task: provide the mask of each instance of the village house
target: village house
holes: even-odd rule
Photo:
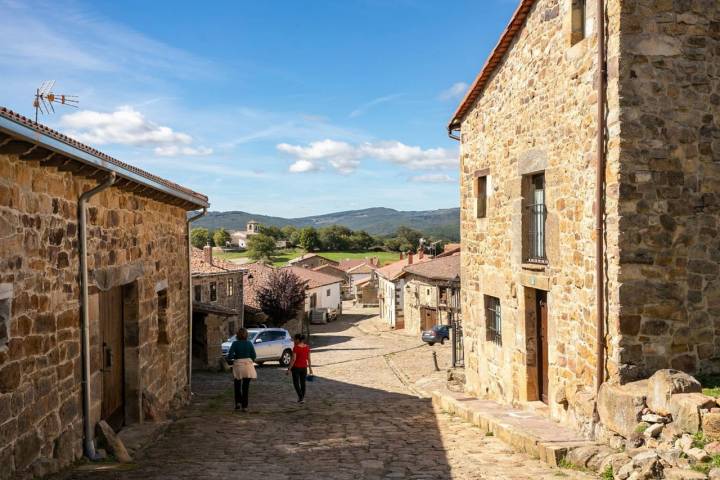
[[[260,225],[257,221],[253,220],[249,220],[246,225],[246,230],[243,231],[239,230],[229,232],[231,239],[230,243],[234,246],[243,249],[247,249],[247,241],[250,236],[258,234]]]
[[[372,276],[358,282],[354,286],[354,304],[363,308],[370,307],[375,307],[379,306],[378,289],[378,279],[374,272]]]
[[[323,265],[330,265],[339,266],[338,262],[334,261],[315,253],[307,253],[299,257],[292,259],[288,262],[288,265],[298,267],[313,269]]]
[[[460,255],[456,254],[435,258],[425,262],[404,267],[404,327],[406,332],[419,334],[424,330],[428,330],[437,325],[451,325],[459,319],[460,281]]]
[[[191,248],[191,260],[193,307],[192,314],[193,330],[193,361],[196,367],[215,368],[222,359],[221,344],[243,326],[244,309],[243,300],[243,278],[245,272],[241,266],[213,257],[213,248],[207,244],[203,250]]]
[[[720,5],[717,1],[677,2],[607,0],[605,13],[598,17],[595,2],[568,0],[522,0],[496,47],[451,120],[448,131],[460,139],[462,265],[461,270],[467,392],[513,404],[542,401],[553,418],[583,427],[591,434],[598,388],[648,377],[658,369],[675,368],[692,374],[720,372],[720,195],[720,117],[715,113],[720,103],[718,32]]]
[[[378,301],[380,318],[389,325],[392,329],[404,329],[404,318],[403,314],[404,302],[404,291],[405,281],[403,269],[407,266],[419,262],[427,261],[430,257],[425,257],[421,249],[417,256],[411,253],[397,261],[384,266],[375,270],[375,274],[378,282]]]
[[[338,277],[327,274],[307,268],[295,266],[282,267],[287,269],[296,275],[302,280],[306,282],[307,287],[306,294],[306,300],[304,309],[306,316],[313,323],[325,323],[331,319],[336,318],[342,314],[341,281]]]
[[[317,267],[313,268],[313,270],[333,276],[338,277],[341,281],[341,296],[343,300],[346,300],[352,298],[350,286],[350,278],[346,271],[342,270],[339,265],[328,264],[324,264]]]
[[[186,212],[209,207],[206,197],[113,158],[6,109],[0,107],[0,471],[0,477],[26,478],[43,475],[70,464],[83,455],[95,458],[95,428],[102,419],[116,429],[154,419],[189,400],[191,374],[189,358],[190,312],[189,223]]]
[[[379,262],[377,257],[372,257],[374,258],[359,261],[356,265],[349,265],[347,262],[345,268],[349,278],[349,282],[351,290],[351,294],[356,297],[357,293],[357,285],[362,282],[373,279],[374,271],[378,269]],[[341,262],[339,267],[343,268],[343,262]]]

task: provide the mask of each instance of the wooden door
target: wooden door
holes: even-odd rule
[[[422,330],[429,330],[437,324],[437,310],[424,307],[422,307],[421,312]]]
[[[538,334],[538,381],[539,397],[544,403],[548,403],[548,335],[547,292],[537,290],[536,293],[537,304]]]
[[[122,287],[116,287],[106,292],[101,292],[99,300],[100,326],[102,342],[102,396],[101,417],[117,430],[124,424],[124,349],[123,300]]]

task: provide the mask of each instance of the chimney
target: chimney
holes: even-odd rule
[[[400,252],[399,258],[401,261],[404,257],[404,253],[402,252]]]
[[[408,254],[408,265],[412,265],[413,263],[413,254],[414,253],[410,252]]]
[[[203,247],[203,256],[204,262],[210,265],[212,265],[213,256],[212,253],[212,246],[210,246],[209,242],[209,240],[207,245]]]

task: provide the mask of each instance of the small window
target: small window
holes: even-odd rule
[[[486,339],[500,345],[502,344],[501,331],[501,310],[500,301],[498,298],[486,295],[484,298],[485,302],[486,332]]]
[[[201,285],[197,285],[195,286],[194,287],[194,300],[200,302],[202,297],[201,292],[202,292],[202,288]]]
[[[476,218],[486,218],[487,214],[487,192],[488,176],[481,176],[476,178],[475,192],[476,196]]]
[[[210,301],[214,302],[215,301],[217,300],[217,286],[215,282],[211,282],[209,286],[210,288]]]
[[[10,310],[11,300],[10,298],[0,299],[0,348],[6,347],[9,341],[10,333]]]
[[[587,23],[586,0],[572,0],[571,15],[571,45],[574,45],[584,39],[587,34]]]
[[[327,297],[331,296],[331,289],[327,289],[326,291],[326,295]]]
[[[167,296],[167,290],[163,289],[157,293],[157,298],[158,306],[157,304],[158,326],[158,335],[157,340],[159,344],[169,344],[167,317],[167,309],[168,305]]]
[[[227,288],[227,295],[228,297],[232,297],[234,294],[234,280],[232,279],[228,279]]]

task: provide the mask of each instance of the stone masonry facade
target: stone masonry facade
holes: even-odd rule
[[[536,0],[508,50],[461,123],[461,193],[462,281],[467,389],[476,395],[515,404],[545,399],[552,417],[583,428],[591,436],[595,399],[596,340],[595,169],[597,158],[597,28],[595,2],[587,2],[583,36],[578,38],[573,20],[573,0]],[[672,367],[695,373],[720,369],[720,249],[717,194],[720,178],[720,119],[713,114],[720,102],[720,4],[711,0],[607,0],[606,5],[607,65],[607,122],[605,206],[605,239],[607,380],[622,383],[649,376],[658,369]],[[534,207],[535,178],[542,178],[544,262],[528,262],[533,235],[528,209]],[[502,335],[489,337],[487,328],[497,298]],[[546,331],[539,317],[544,304],[547,314]],[[547,343],[543,361],[541,331]]]
[[[95,186],[97,182],[9,154],[0,154],[0,301],[7,309],[7,338],[0,348],[0,478],[31,476],[38,463],[51,470],[67,465],[82,455],[80,307],[77,201],[80,194]],[[93,198],[88,205],[88,267],[90,274],[92,425],[100,419],[103,387],[99,302],[100,292],[122,285],[124,349],[124,422],[131,423],[144,421],[143,403],[153,402],[153,411],[162,412],[187,400],[188,278],[185,209],[112,187]]]

